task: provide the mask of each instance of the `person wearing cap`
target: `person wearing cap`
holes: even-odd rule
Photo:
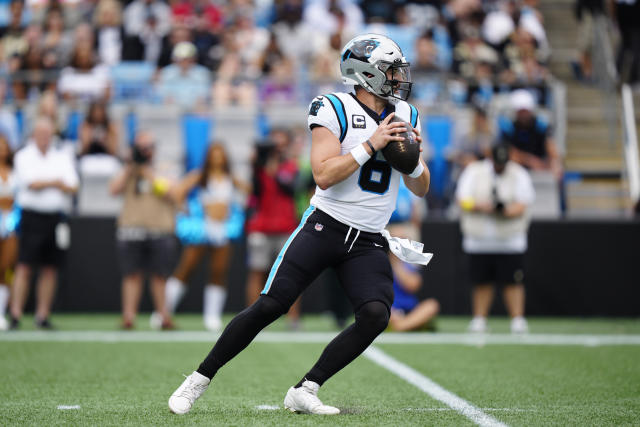
[[[176,243],[174,235],[176,209],[174,196],[175,182],[160,173],[155,161],[156,145],[155,135],[150,130],[140,130],[136,133],[129,158],[123,167],[110,182],[110,191],[112,195],[123,195],[123,205],[118,217],[116,237],[119,266],[122,274],[122,328],[126,330],[134,328],[146,276],[148,276],[152,300],[156,315],[152,315],[150,322],[152,329],[173,329],[173,324],[165,302],[165,291],[166,279],[171,275],[176,248]]]
[[[172,64],[164,68],[160,73],[158,85],[158,92],[163,101],[167,103],[174,103],[186,108],[192,108],[205,102],[211,84],[210,77],[210,72],[204,67],[196,63],[197,50],[194,44],[190,42],[185,41],[177,43],[172,53]]]
[[[470,280],[473,286],[472,297],[473,318],[469,326],[470,332],[487,332],[487,319],[493,299],[495,284],[502,285],[505,304],[511,319],[511,332],[516,333],[525,333],[529,330],[524,315],[525,295],[524,284],[524,257],[527,247],[527,232],[529,223],[528,208],[533,202],[535,195],[532,181],[527,171],[516,162],[509,160],[510,148],[505,144],[499,144],[493,147],[490,158],[473,162],[464,169],[458,182],[456,198],[461,210],[461,226],[463,237],[463,251],[468,254]]]
[[[531,170],[546,170],[552,172],[557,179],[561,179],[562,171],[562,162],[556,146],[550,136],[550,127],[545,119],[535,114],[536,102],[533,96],[528,90],[518,89],[511,93],[510,105],[515,115],[512,120],[503,117],[499,119],[500,136],[498,141],[508,144],[511,148],[511,159]]]

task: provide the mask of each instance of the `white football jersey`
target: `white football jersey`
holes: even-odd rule
[[[362,231],[379,232],[386,226],[395,207],[401,173],[392,168],[379,150],[376,155],[358,169],[345,180],[324,190],[317,187],[311,203],[337,220]],[[341,155],[349,153],[353,148],[369,139],[377,128],[380,120],[395,110],[396,116],[420,129],[420,123],[417,108],[403,101],[398,101],[394,104],[389,104],[382,117],[363,104],[351,93],[334,93],[316,97],[310,104],[308,119],[308,127],[322,126],[331,131],[341,142]]]

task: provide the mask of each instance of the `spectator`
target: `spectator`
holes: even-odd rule
[[[462,170],[472,162],[489,157],[492,145],[495,137],[489,126],[489,121],[485,110],[476,106],[474,110],[472,124],[468,132],[456,139],[449,157],[454,165],[453,178],[454,183]]]
[[[186,176],[179,188],[178,200],[184,201],[192,190],[197,189],[198,206],[204,210],[204,217],[201,223],[201,236],[193,240],[184,247],[180,260],[171,278],[167,281],[166,296],[168,311],[173,314],[185,291],[187,281],[208,249],[210,250],[209,266],[210,270],[209,281],[204,290],[204,324],[207,330],[218,331],[222,326],[222,314],[226,298],[227,273],[231,257],[231,248],[228,235],[227,226],[230,217],[233,200],[237,190],[249,190],[244,185],[233,178],[226,152],[220,143],[214,143],[209,148],[203,168],[192,172]]]
[[[423,329],[434,330],[433,320],[437,315],[440,309],[438,301],[434,298],[430,298],[420,301],[415,295],[421,288],[423,283],[419,266],[407,263],[399,259],[394,254],[389,254],[393,273],[394,302],[391,308],[391,313],[389,321],[389,326],[392,331],[403,332]]]
[[[68,63],[72,48],[73,42],[70,34],[65,29],[65,25],[63,13],[60,8],[49,8],[46,14],[43,28],[44,34],[42,42],[44,51],[43,62],[46,69],[53,70],[58,70]]]
[[[604,15],[604,0],[575,0],[575,16],[578,23],[578,31],[577,44],[579,55],[578,61],[572,61],[571,66],[576,79],[591,81],[593,72],[592,58],[593,42],[595,37],[594,28],[594,18]]]
[[[159,324],[162,329],[173,329],[173,324],[165,304],[165,280],[171,273],[174,253],[176,245],[173,234],[175,210],[169,195],[171,188],[171,182],[155,173],[153,159],[155,143],[153,135],[146,131],[139,131],[136,136],[131,159],[111,182],[111,191],[113,195],[124,194],[124,204],[118,219],[117,239],[121,271],[123,275],[122,290],[123,329],[130,329],[134,327],[142,291],[145,272],[149,275],[154,309],[160,316],[160,322],[151,321],[151,326],[155,327]]]
[[[15,151],[19,147],[20,143],[19,125],[14,112],[8,108],[5,102],[6,91],[7,89],[7,84],[5,80],[0,80],[0,137],[4,136],[10,145],[11,151]]]
[[[519,15],[516,6],[516,2],[511,0],[498,1],[497,9],[487,14],[482,24],[482,38],[496,50],[501,52],[504,45],[508,40],[510,36],[515,30],[515,21],[514,16]]]
[[[174,24],[179,23],[188,27],[194,28],[201,25],[199,21],[203,21],[201,24],[211,29],[215,34],[222,30],[224,25],[223,18],[223,12],[219,6],[207,0],[180,0],[172,3],[171,8]]]
[[[500,118],[500,141],[509,144],[511,148],[511,159],[531,170],[544,170],[552,172],[557,179],[561,179],[562,171],[561,158],[553,141],[550,136],[550,130],[548,124],[542,117],[536,116],[534,112],[536,105],[533,95],[525,89],[515,90],[511,95],[511,107],[515,114],[515,118],[511,121],[504,118]]]
[[[163,37],[170,33],[171,25],[171,11],[168,5],[160,0],[134,0],[124,9],[124,27],[126,34],[130,39],[126,42],[138,45],[138,52],[132,55],[132,60],[143,60],[147,62],[155,64],[160,54]]]
[[[64,129],[61,111],[55,91],[47,90],[41,94],[40,98],[37,105],[37,109],[33,117],[27,117],[27,135],[33,131],[33,127],[38,117],[45,117],[49,119],[53,126],[53,130],[54,144],[57,144],[64,135]]]
[[[162,49],[156,66],[160,69],[165,67],[171,64],[173,52],[177,45],[182,42],[192,42],[192,34],[189,28],[183,24],[176,24],[168,35],[162,40]]]
[[[493,65],[497,63],[498,59],[497,53],[487,44],[480,38],[480,30],[477,25],[469,24],[461,27],[461,33],[465,36],[456,46],[454,50],[454,58],[453,71],[465,78],[470,79],[476,77],[476,69],[481,63],[485,63]]]
[[[243,63],[248,66],[247,75],[255,78],[261,76],[260,63],[260,59],[270,40],[269,32],[266,29],[255,26],[252,15],[247,11],[241,11],[235,17],[233,23],[233,29],[232,33],[237,47],[237,51]]]
[[[85,119],[80,128],[79,134],[80,142],[80,155],[86,155],[105,154],[113,156],[117,156],[118,138],[118,131],[115,123],[110,120],[108,113],[106,104],[102,101],[93,101],[90,105]]]
[[[198,62],[202,65],[210,69],[214,69],[214,66],[217,65],[215,59],[215,51],[221,41],[221,34],[224,28],[221,23],[212,25],[207,15],[202,16],[198,15],[196,18],[192,28],[193,42],[198,51]]]
[[[49,118],[40,117],[36,121],[33,132],[33,140],[17,153],[15,160],[15,174],[18,188],[17,203],[22,209],[20,227],[18,263],[15,274],[11,305],[11,329],[18,328],[27,299],[32,273],[39,266],[39,272],[35,321],[38,328],[53,329],[49,319],[56,288],[57,272],[62,263],[64,252],[70,244],[69,228],[64,218],[71,211],[72,196],[78,189],[78,179],[73,159],[68,151],[56,148],[52,143],[54,128]]]
[[[427,31],[416,39],[414,48],[415,50],[415,63],[412,63],[412,74],[416,76],[423,77],[427,76],[442,69],[438,63],[438,49],[433,39],[433,35],[432,31]]]
[[[441,12],[442,18],[446,26],[451,42],[452,46],[456,46],[459,42],[463,40],[465,36],[465,27],[471,25],[475,26],[478,22],[482,20],[482,4],[480,0],[449,0],[443,6]]]
[[[96,42],[95,38],[94,29],[92,25],[88,22],[80,22],[75,28],[73,36],[74,42],[74,49],[71,51],[75,50],[75,46],[84,45],[94,46]]]
[[[12,76],[13,83],[12,87],[14,96],[18,101],[25,101],[30,96],[45,90],[55,88],[55,64],[51,67],[45,65],[45,53],[40,44],[39,38],[42,36],[38,27],[30,27],[30,36],[37,40],[30,43],[25,53],[16,59],[16,64],[17,68]]]
[[[498,284],[504,286],[503,292],[506,306],[511,319],[511,332],[516,333],[524,333],[529,330],[524,315],[524,255],[527,247],[528,207],[534,200],[534,191],[532,181],[525,169],[509,159],[509,147],[503,143],[493,147],[491,158],[471,163],[463,172],[458,183],[456,198],[462,210],[461,219],[464,252],[468,254],[470,278],[473,288],[472,297],[473,319],[468,327],[471,332],[487,332],[487,318],[493,299],[493,285]]]
[[[77,44],[72,55],[70,66],[63,69],[58,85],[58,89],[65,99],[70,100],[74,99],[93,100],[108,99],[110,95],[110,77],[108,67],[96,63],[92,44],[85,42]]]
[[[316,32],[328,35],[343,29],[348,34],[357,34],[362,28],[364,18],[362,11],[354,1],[350,0],[314,0],[308,4],[304,10],[303,18],[307,25]]]
[[[120,3],[116,0],[100,0],[97,5],[93,15],[93,19],[95,30],[95,46],[99,62],[107,66],[112,66],[117,64],[123,59],[132,59],[137,54],[124,51],[128,48],[126,37],[122,23],[122,12]]]
[[[276,15],[274,24],[271,27],[271,31],[275,34],[279,48],[296,62],[295,66],[298,67],[307,62],[311,55],[313,45],[310,41],[322,40],[322,42],[327,41],[327,37],[320,37],[312,31],[305,22],[302,21],[303,3],[301,0],[285,0],[276,6]]]
[[[173,64],[163,69],[160,73],[158,85],[158,92],[164,101],[170,103],[175,103],[185,108],[191,108],[204,105],[210,86],[210,72],[204,67],[196,63],[196,56],[197,52],[195,46],[189,42],[180,42],[175,46],[172,54]]]
[[[9,325],[5,317],[6,308],[9,301],[9,287],[6,281],[10,276],[15,265],[17,254],[17,239],[15,233],[15,227],[14,198],[16,186],[15,177],[13,173],[13,153],[6,137],[0,134],[0,331],[7,330]]]
[[[278,45],[275,35],[272,32],[270,41],[258,62],[262,74],[266,77],[261,89],[261,100],[266,103],[270,103],[277,102],[282,103],[293,102],[295,99],[295,86],[294,65],[292,59],[283,52]]]
[[[24,0],[11,0],[9,5],[10,19],[8,25],[0,29],[0,63],[4,63],[8,62],[12,59],[25,53],[28,47],[28,43],[25,37],[25,27],[23,22]],[[15,67],[10,66],[10,69]]]
[[[538,49],[539,49],[542,61],[546,61],[551,53],[543,23],[543,19],[542,15],[538,9],[539,0],[523,0],[520,10],[520,18],[518,24],[520,28],[531,35],[535,40]]]
[[[258,297],[266,281],[268,272],[279,251],[283,248],[288,237],[297,225],[294,197],[295,186],[298,170],[296,161],[287,157],[288,150],[291,144],[291,134],[285,129],[273,129],[270,134],[270,141],[265,145],[259,146],[254,167],[254,183],[253,187],[255,211],[247,223],[247,232],[249,273],[246,291],[246,300],[247,306],[251,305]],[[297,325],[299,314],[299,305],[295,304],[292,313],[292,327]]]
[[[546,61],[547,57],[547,53],[541,49],[533,35],[520,26],[518,29],[512,34],[510,39],[503,48],[501,65],[502,67],[502,73],[500,77],[502,82],[509,85],[516,85],[518,81],[525,82],[532,76],[539,74],[544,77],[544,73],[536,68],[532,68],[527,62],[531,59],[538,66]],[[532,70],[537,72],[532,74]]]
[[[404,3],[399,1],[377,0],[370,0],[361,4],[361,8],[367,23],[397,23],[396,19],[397,15],[396,12],[400,3]]]
[[[618,50],[617,61],[618,72],[622,82],[631,83],[635,83],[640,82],[640,0],[616,0],[613,2],[615,9],[615,18],[620,34],[620,42]]]
[[[217,72],[217,77],[213,86],[213,101],[217,107],[223,107],[235,103],[248,108],[255,106],[256,92],[256,88],[253,81],[256,77],[240,53],[240,46],[236,40],[235,34],[232,30],[223,34],[222,39],[222,45],[218,52],[219,66]]]
[[[339,67],[341,51],[344,44],[341,32],[332,33],[328,38],[318,38],[319,41],[313,56],[313,65],[309,70],[309,79],[318,83],[333,83],[342,81]],[[333,92],[332,87],[327,92]],[[321,42],[326,40],[326,44]]]

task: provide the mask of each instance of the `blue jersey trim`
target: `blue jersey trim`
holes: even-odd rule
[[[333,108],[336,113],[340,126],[340,130],[341,132],[339,140],[342,142],[346,136],[348,123],[346,117],[346,111],[343,103],[337,96],[332,94],[324,95],[330,102]]]
[[[418,117],[418,112],[417,108],[410,104],[408,104],[410,108],[411,112],[411,115],[410,122],[413,128],[415,128],[417,127]]]
[[[306,222],[308,218],[315,210],[315,206],[310,205],[308,209],[304,212],[303,216],[299,225],[289,237],[281,250],[278,255],[271,269],[264,288],[260,294],[267,294],[272,284],[279,267],[286,252],[291,243],[296,236],[301,230]]]

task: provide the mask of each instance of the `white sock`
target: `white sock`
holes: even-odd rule
[[[4,284],[0,284],[0,316],[4,316],[5,315],[7,304],[8,306],[10,292],[8,286]]]
[[[225,287],[213,284],[210,284],[204,287],[204,305],[203,309],[205,317],[212,316],[212,317],[221,318],[222,313],[226,299],[227,292]]]
[[[170,277],[166,283],[165,291],[166,307],[169,313],[174,313],[186,290],[186,286],[183,282],[178,279],[174,277]]]

